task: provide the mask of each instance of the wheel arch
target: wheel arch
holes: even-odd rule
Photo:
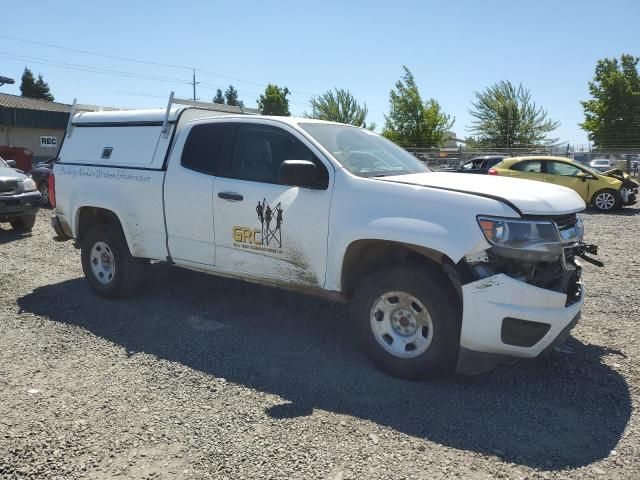
[[[74,239],[79,243],[90,229],[96,225],[115,224],[123,234],[130,252],[131,252],[131,245],[126,231],[117,213],[110,209],[102,207],[88,206],[84,205],[76,210],[75,218]]]
[[[367,275],[378,270],[400,265],[421,266],[427,269],[436,275],[440,275],[444,278],[452,292],[461,300],[461,289],[455,279],[455,264],[445,253],[423,246],[389,240],[373,239],[360,239],[349,244],[344,255],[340,277],[341,296],[348,301],[352,298],[359,283]]]

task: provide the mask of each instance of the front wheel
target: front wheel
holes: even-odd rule
[[[394,376],[409,379],[433,378],[451,373],[455,366],[459,349],[460,324],[458,303],[454,293],[446,288],[446,277],[436,272],[417,268],[408,267],[382,270],[369,275],[358,288],[352,304],[352,312],[366,353],[378,368]]]
[[[83,271],[88,282],[94,291],[100,295],[107,298],[123,297],[135,290],[140,283],[144,272],[144,261],[134,257],[130,254],[129,249],[121,229],[118,224],[108,224],[104,225],[97,225],[90,229],[81,241],[81,259]]]
[[[595,193],[592,199],[592,203],[595,208],[600,211],[610,211],[616,208],[620,205],[620,197],[619,193],[613,190],[609,189],[604,189]]]

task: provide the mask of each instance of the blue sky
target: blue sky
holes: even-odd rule
[[[413,71],[423,97],[434,97],[456,120],[453,130],[460,136],[465,136],[471,120],[468,111],[474,92],[502,79],[523,83],[554,120],[562,122],[555,136],[577,145],[588,142],[578,124],[583,118],[579,101],[588,98],[587,83],[592,77],[597,59],[628,53],[640,56],[640,0],[526,1],[372,1],[207,1],[155,2],[113,1],[106,2],[78,1],[46,2],[26,0],[4,3],[2,35],[117,56],[206,70],[211,73],[197,73],[199,99],[211,100],[217,87],[234,83],[246,105],[252,106],[268,81],[293,89],[291,109],[295,115],[308,110],[309,97],[336,86],[349,89],[370,108],[369,119],[382,126],[388,107],[388,93],[406,65]],[[16,78],[16,85],[0,87],[2,92],[19,94],[18,81],[25,65],[43,74],[58,102],[71,102],[75,96],[82,103],[131,107],[163,107],[171,89],[180,97],[191,98],[191,70],[138,63],[67,51],[0,37],[0,75]],[[71,69],[61,63],[159,77],[164,81],[99,74]]]

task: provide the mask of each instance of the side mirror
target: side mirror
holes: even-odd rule
[[[317,171],[316,166],[313,162],[306,160],[284,160],[279,168],[278,175],[278,182],[283,185],[300,186],[311,186],[317,181]]]
[[[7,165],[12,168],[15,168],[17,164],[15,160],[6,160]]]
[[[585,172],[578,172],[576,176],[582,180],[584,182],[589,178],[589,174],[588,176]]]

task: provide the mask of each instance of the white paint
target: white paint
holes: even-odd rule
[[[499,274],[463,286],[463,317],[461,335],[461,346],[476,351],[530,358],[537,356],[555,339],[580,311],[584,300],[584,288],[580,301],[565,308],[566,295],[527,284],[514,279],[504,274]],[[550,329],[538,343],[531,347],[520,347],[504,344],[501,340],[501,332],[502,320],[507,316],[551,325]]]
[[[331,291],[340,291],[344,256],[352,242],[373,239],[392,241],[430,249],[456,262],[466,256],[481,253],[489,247],[477,223],[478,214],[518,218],[518,212],[502,201],[472,193],[501,195],[526,214],[555,215],[583,210],[584,202],[570,189],[528,181],[478,175],[427,173],[377,179],[353,176],[297,124],[316,121],[286,117],[223,115],[188,108],[178,121],[180,109],[171,109],[170,135],[165,139],[160,133],[161,126],[81,126],[92,122],[158,122],[164,118],[164,109],[155,111],[86,113],[74,116],[75,132],[64,144],[60,155],[62,163],[55,164],[57,206],[55,215],[77,235],[78,213],[83,206],[106,208],[119,217],[132,255],[162,261],[170,255],[178,266],[265,283],[312,285]],[[248,122],[280,128],[299,139],[316,154],[329,170],[329,188],[319,190],[215,177],[184,169],[180,164],[181,152],[191,126],[211,122]],[[464,311],[461,342],[464,347],[480,351],[525,356],[536,356],[580,310],[581,302],[565,309],[565,295],[535,287],[502,275],[463,286]],[[500,323],[505,316],[548,322],[552,327],[541,343],[530,349],[508,346],[500,342]],[[264,199],[271,208],[282,208],[283,220],[277,243],[269,244],[238,242],[234,235],[234,227],[261,229],[255,206]],[[242,195],[243,201],[233,202],[217,197],[226,191]],[[100,159],[104,147],[112,147],[111,157]],[[162,168],[166,157],[169,161],[166,175]]]

